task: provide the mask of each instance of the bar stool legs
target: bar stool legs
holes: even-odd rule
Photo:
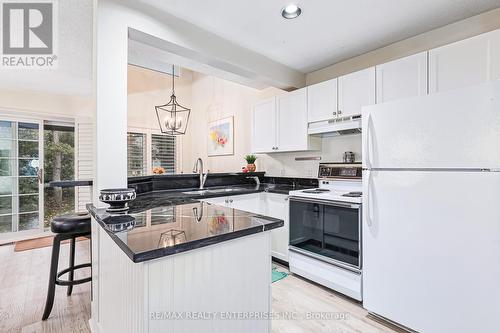
[[[60,246],[62,235],[56,235],[54,238],[53,243],[51,259],[49,278],[47,296],[44,312],[41,320],[46,320],[49,316],[53,306],[54,301],[56,281],[57,275],[58,261],[60,250]]]
[[[69,267],[74,267],[75,255],[75,237],[72,237],[70,243],[69,263]],[[68,281],[73,282],[74,275],[74,271],[72,269],[69,273]],[[72,294],[73,286],[71,283],[68,287],[67,292],[67,296],[69,296]]]
[[[55,289],[56,285],[68,286],[67,295],[70,296],[72,292],[73,286],[91,281],[91,277],[78,280],[74,280],[74,270],[87,267],[91,267],[91,263],[87,263],[74,266],[75,258],[75,246],[76,238],[82,236],[90,236],[89,232],[81,234],[56,234],[53,241],[52,255],[51,260],[49,278],[47,296],[44,312],[41,320],[46,320],[49,316],[53,307],[55,294]],[[69,267],[57,273],[61,242],[66,239],[71,239],[70,246]],[[59,277],[67,273],[69,275],[68,280],[61,280]]]

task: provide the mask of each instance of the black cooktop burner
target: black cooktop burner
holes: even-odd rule
[[[362,196],[362,192],[349,192],[344,194],[341,196],[350,197],[360,197]]]
[[[316,188],[318,189],[304,190],[303,193],[310,193],[314,194],[330,192],[330,190],[326,189]]]

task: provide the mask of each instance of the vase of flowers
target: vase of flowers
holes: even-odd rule
[[[254,172],[256,171],[256,167],[255,162],[257,158],[255,155],[247,155],[243,158],[246,160],[247,164],[247,166],[246,167],[249,172]]]
[[[153,174],[163,174],[165,173],[165,169],[162,167],[154,167],[153,170]]]

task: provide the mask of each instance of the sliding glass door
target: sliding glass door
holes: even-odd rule
[[[41,156],[43,156],[43,138],[41,128],[41,122],[33,121],[16,121],[0,120],[0,237],[5,237],[17,232],[34,233],[42,231],[43,227],[41,216],[43,216],[43,191],[41,171],[42,167]]]
[[[45,121],[44,126],[43,142],[44,158],[43,178],[44,190],[43,202],[44,212],[43,219],[45,228],[48,228],[53,217],[62,214],[75,211],[75,188],[49,187],[51,181],[71,180],[75,179],[75,130],[73,124],[56,122],[51,122]]]
[[[75,192],[74,188],[49,187],[49,182],[54,181],[75,179],[75,135],[74,124],[39,120],[24,120],[0,118],[0,242],[28,238],[41,234],[49,229],[50,222],[55,215],[71,212],[75,210]]]

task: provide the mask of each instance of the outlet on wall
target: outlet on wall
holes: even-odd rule
[[[311,169],[307,169],[307,176],[309,177],[313,177],[313,170]]]
[[[280,171],[280,175],[283,176],[285,176],[286,172],[286,170],[285,169],[281,169]]]

